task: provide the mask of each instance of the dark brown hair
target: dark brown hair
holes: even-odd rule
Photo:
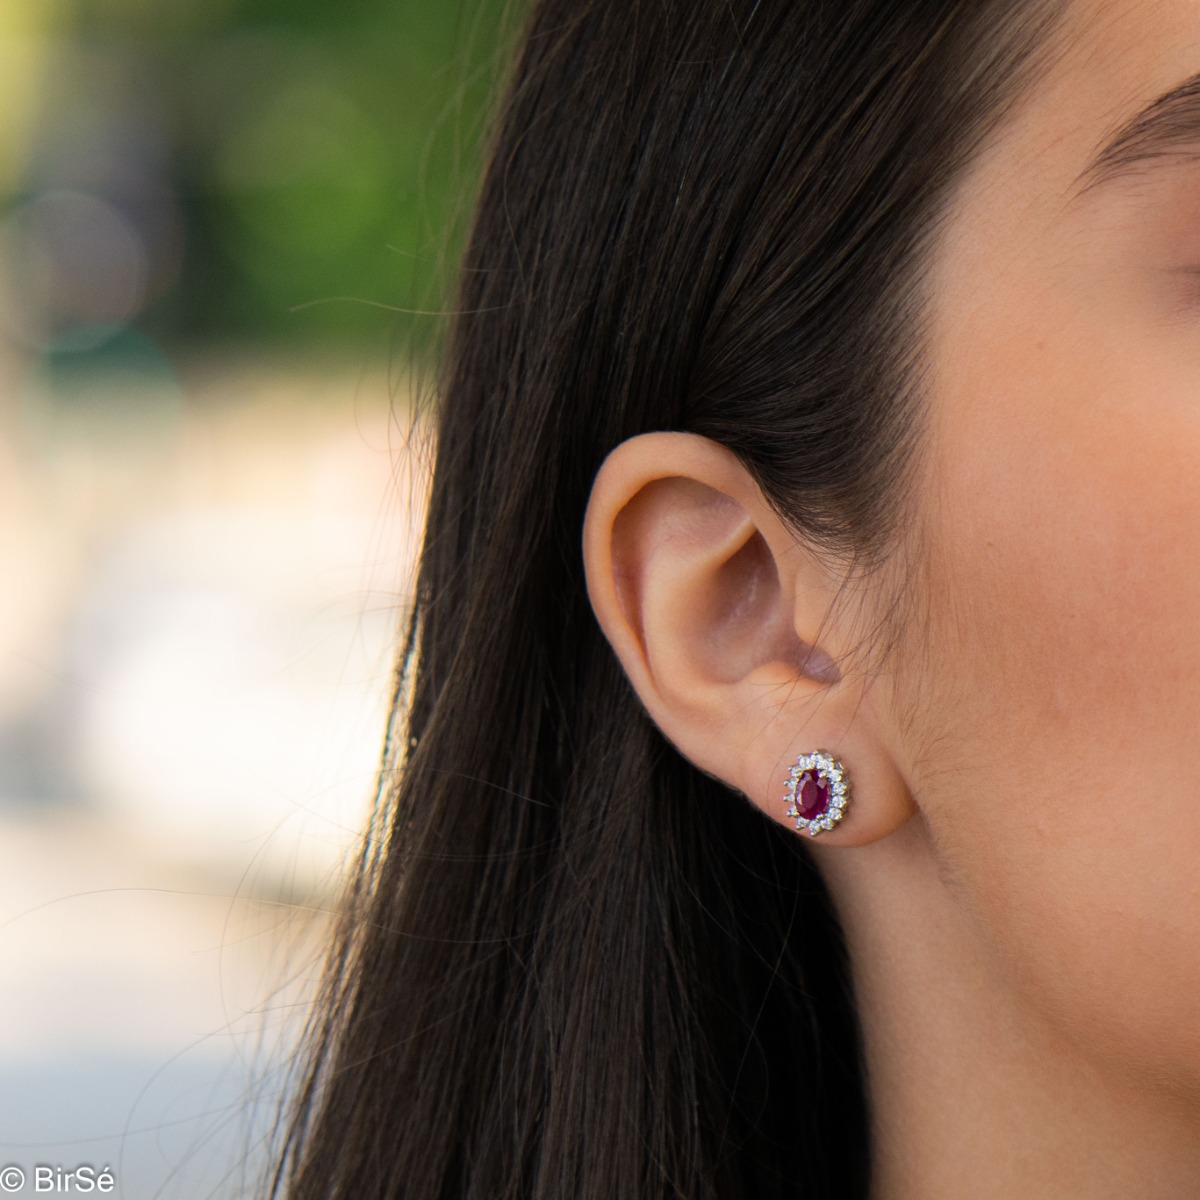
[[[591,481],[606,452],[627,437],[658,428],[699,432],[734,450],[800,537],[860,565],[885,556],[901,532],[921,422],[921,269],[957,177],[1014,99],[1062,4],[1037,0],[544,0],[535,6],[502,109],[464,263],[440,390],[435,470],[412,626],[404,649],[381,803],[352,888],[272,1187],[298,1200],[564,1200],[858,1198],[868,1190],[870,1127],[852,988],[834,912],[798,840],[680,757],[647,719],[592,617],[584,587],[579,536]]]

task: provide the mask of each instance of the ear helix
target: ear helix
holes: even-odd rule
[[[784,791],[784,802],[787,815],[793,819],[796,830],[814,837],[831,829],[844,818],[851,796],[850,783],[843,764],[826,751],[817,750],[801,754],[790,769]]]

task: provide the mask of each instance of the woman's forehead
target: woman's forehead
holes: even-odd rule
[[[1194,0],[1073,0],[1046,49],[1045,70],[1041,71],[978,165],[1039,185],[1062,201],[1079,201],[1200,154],[1200,4]],[[1036,165],[1033,180],[1027,170]]]

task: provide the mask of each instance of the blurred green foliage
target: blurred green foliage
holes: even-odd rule
[[[182,256],[172,281],[138,318],[138,324],[168,343],[229,338],[305,344],[359,343],[374,330],[395,330],[419,344],[429,320],[389,310],[435,310],[443,304],[477,176],[479,150],[517,8],[506,0],[71,0],[62,0],[50,36],[85,53],[83,59],[61,58],[53,87],[95,104],[94,72],[70,64],[98,56],[119,66],[125,100],[160,131],[166,162],[163,169],[182,220]]]

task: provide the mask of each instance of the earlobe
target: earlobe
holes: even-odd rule
[[[762,495],[758,485],[732,453],[708,439],[683,433],[652,433],[626,440],[611,453],[595,479],[585,521],[583,546],[589,596],[601,626],[652,719],[672,743],[697,766],[745,794],[775,820],[793,827],[788,774],[800,754],[823,748],[842,758],[856,779],[855,816],[820,827],[826,844],[850,844],[880,836],[911,812],[906,792],[882,761],[868,766],[867,756],[885,753],[861,679],[845,676],[843,631],[832,610],[838,582],[810,549],[800,544]],[[881,807],[864,798],[863,775],[882,786]]]

